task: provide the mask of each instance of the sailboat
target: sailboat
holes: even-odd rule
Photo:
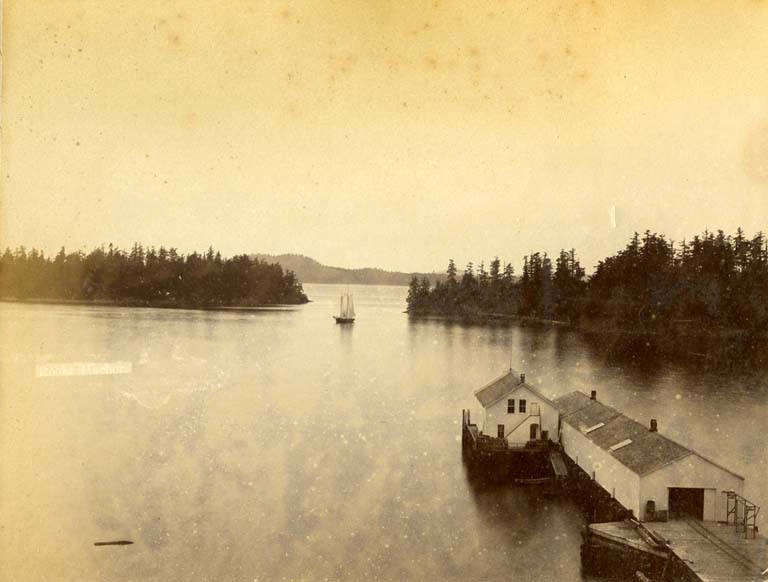
[[[340,296],[339,315],[334,317],[334,318],[338,324],[353,323],[355,319],[355,313],[352,295],[348,292]]]

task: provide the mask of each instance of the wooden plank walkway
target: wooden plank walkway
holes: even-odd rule
[[[667,558],[667,553],[663,550],[658,548],[643,536],[641,534],[637,527],[633,526],[629,521],[622,521],[620,522],[613,522],[597,523],[589,525],[589,528],[592,533],[604,539],[662,558]]]
[[[766,538],[744,539],[743,532],[737,533],[734,527],[714,522],[701,522],[692,519],[663,522],[653,522],[643,524],[650,530],[668,541],[668,545],[681,560],[704,582],[719,582],[724,581],[735,582],[764,580],[760,573],[768,566],[768,548]]]
[[[567,468],[563,459],[559,452],[554,451],[550,453],[550,461],[556,478],[566,478],[568,474]]]

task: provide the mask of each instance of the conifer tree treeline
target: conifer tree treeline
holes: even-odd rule
[[[173,248],[146,249],[137,242],[129,252],[110,246],[96,248],[86,255],[80,251],[67,253],[63,247],[54,258],[48,258],[35,248],[29,251],[23,246],[13,251],[6,249],[0,260],[0,296],[24,299],[104,300],[119,303],[188,307],[205,306],[250,306],[279,303],[305,303],[307,298],[293,272],[284,272],[279,264],[271,264],[242,255],[224,259],[212,247],[205,253],[180,254]]]
[[[498,258],[491,262],[490,272],[486,272],[482,262],[477,272],[470,262],[459,281],[454,261],[450,260],[447,279],[431,288],[427,281],[412,280],[408,300],[409,313],[465,317],[499,314],[507,314],[560,320],[625,330],[656,331],[682,324],[703,325],[752,331],[765,331],[768,327],[768,242],[762,232],[748,239],[740,228],[734,236],[708,232],[676,245],[661,235],[646,231],[642,237],[636,233],[622,251],[599,262],[593,275],[587,279],[574,250],[561,251],[555,261],[554,272],[551,259],[544,253],[535,253],[524,257],[522,275],[514,278],[512,266],[507,264],[501,273]]]

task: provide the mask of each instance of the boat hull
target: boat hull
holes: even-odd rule
[[[355,320],[355,318],[342,317],[334,316],[334,318],[337,324],[344,324],[353,323]]]

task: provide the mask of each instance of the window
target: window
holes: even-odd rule
[[[524,399],[520,399],[519,402],[519,412],[521,413],[525,413],[526,411],[526,400]]]
[[[498,438],[503,439],[504,437],[505,428],[503,424],[499,424],[498,426],[497,424],[497,434]]]
[[[514,414],[515,412],[515,400],[513,399],[508,399],[508,401],[507,410],[508,414]]]

